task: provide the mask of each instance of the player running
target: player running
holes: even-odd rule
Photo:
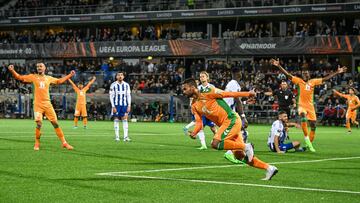
[[[71,73],[60,79],[45,75],[46,67],[44,63],[36,63],[37,70],[37,74],[19,75],[14,69],[14,65],[9,65],[8,70],[10,71],[14,78],[24,83],[32,83],[34,96],[33,107],[35,121],[37,125],[35,129],[35,139],[34,150],[37,151],[40,149],[40,142],[42,122],[43,115],[46,116],[53,126],[56,133],[62,144],[62,147],[72,151],[73,147],[66,142],[63,132],[59,125],[57,121],[57,116],[52,105],[50,101],[50,97],[49,92],[50,85],[54,84],[58,85],[63,83],[75,75],[75,71],[71,71]]]
[[[351,87],[348,89],[349,94],[343,94],[335,90],[332,91],[337,95],[346,99],[347,99],[347,106],[348,106],[346,114],[346,128],[348,129],[348,133],[350,133],[352,132],[351,128],[351,124],[355,124],[359,129],[359,124],[356,120],[357,114],[357,108],[359,108],[360,106],[360,102],[359,98],[355,95],[355,89]]]
[[[195,139],[197,134],[202,128],[202,121],[201,116],[204,115],[210,120],[220,127],[214,136],[211,145],[214,149],[223,150],[234,150],[235,157],[245,162],[251,166],[262,169],[267,170],[266,177],[262,180],[270,180],[278,171],[276,167],[268,164],[260,160],[254,156],[253,146],[249,143],[245,144],[240,133],[241,129],[241,120],[238,115],[227,105],[223,98],[228,97],[246,97],[255,96],[255,92],[225,92],[218,89],[213,89],[207,93],[200,93],[194,79],[186,79],[182,86],[183,94],[189,98],[193,98],[192,109],[195,116],[196,125],[193,132],[189,131],[188,133],[191,138]]]
[[[210,78],[208,73],[206,71],[202,71],[201,73],[200,71],[200,85],[198,85],[198,88],[201,93],[205,93],[210,92],[213,88],[214,90],[215,86],[209,83]],[[205,134],[202,128],[197,135],[198,139],[199,138],[201,145],[201,147],[197,149],[203,150],[207,149],[205,135]],[[205,116],[202,117],[203,127],[208,126],[210,127],[211,131],[215,134],[217,130],[215,125],[212,121],[208,120]],[[186,136],[188,133],[189,128],[190,128],[195,125],[195,121],[194,123],[195,118],[196,117],[192,116],[193,118],[191,122],[186,126],[183,129]],[[192,103],[192,101],[189,102]]]
[[[112,105],[112,114],[111,114],[114,118],[115,141],[120,141],[119,132],[119,119],[123,120],[122,121],[123,129],[124,136],[123,141],[131,141],[128,135],[128,113],[130,112],[131,108],[131,91],[130,87],[128,83],[124,81],[125,76],[125,72],[118,72],[116,75],[116,81],[111,84],[109,93],[111,105]]]
[[[87,118],[86,99],[86,93],[89,89],[91,85],[95,82],[96,78],[94,75],[92,79],[84,88],[83,84],[79,83],[78,87],[70,78],[69,81],[73,88],[76,93],[77,100],[76,101],[76,106],[74,116],[74,129],[77,129],[78,127],[78,120],[80,116],[81,116],[83,120],[83,125],[85,130],[87,127]]]
[[[298,86],[298,95],[297,100],[298,112],[300,116],[301,120],[301,125],[304,135],[305,143],[312,153],[316,151],[313,146],[312,143],[315,137],[316,125],[316,115],[313,98],[315,86],[321,85],[324,81],[328,80],[333,77],[344,72],[348,69],[344,66],[340,68],[340,65],[337,71],[328,75],[323,78],[310,79],[310,75],[309,71],[302,71],[302,79],[294,76],[287,72],[280,64],[279,60],[270,59],[271,64],[279,68],[294,84]],[[309,135],[308,130],[307,121],[309,121],[311,130]]]

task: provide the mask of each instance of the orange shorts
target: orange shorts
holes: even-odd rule
[[[75,111],[74,116],[78,116],[87,117],[87,112],[86,105],[76,105],[76,107]]]
[[[241,119],[237,116],[230,120],[229,119],[225,120],[221,126],[219,128],[217,132],[212,139],[220,141],[223,143],[222,141],[227,140],[232,140],[238,142],[243,142],[243,140],[241,134],[241,130],[242,124]]]
[[[350,120],[355,121],[357,116],[357,111],[356,110],[352,111],[351,110],[347,110],[346,117],[346,119],[352,119]]]
[[[42,121],[43,117],[44,114],[48,120],[52,122],[55,121],[57,121],[57,116],[53,107],[51,103],[47,103],[49,104],[34,104],[34,115],[35,121]]]
[[[299,104],[298,109],[298,114],[301,115],[301,113],[305,113],[307,119],[311,121],[316,121],[317,119],[315,109],[313,105],[303,105]]]

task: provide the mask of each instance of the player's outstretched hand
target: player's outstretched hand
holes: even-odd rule
[[[92,79],[95,80],[96,80],[96,76],[93,76]]]
[[[279,59],[275,60],[276,59],[271,59],[270,62],[272,65],[279,67],[280,66],[280,62]]]
[[[249,91],[250,97],[256,97],[256,93],[254,89]]]
[[[13,71],[14,69],[14,65],[9,65],[8,68],[9,71]]]
[[[70,73],[72,76],[76,74],[76,73],[73,69]]]
[[[340,65],[338,65],[338,69],[337,72],[339,73],[343,73],[347,71],[347,67],[346,66],[340,67]]]

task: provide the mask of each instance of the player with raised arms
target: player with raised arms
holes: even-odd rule
[[[31,83],[33,86],[33,92],[34,96],[33,101],[33,108],[34,116],[36,124],[35,133],[35,139],[34,150],[37,151],[40,149],[40,143],[41,131],[43,115],[50,121],[53,126],[56,133],[61,142],[63,147],[71,151],[73,148],[65,139],[62,129],[60,128],[57,120],[57,116],[53,107],[50,100],[50,96],[49,91],[50,85],[58,85],[64,83],[74,75],[75,75],[75,71],[71,71],[71,73],[60,79],[45,75],[46,67],[44,63],[37,63],[36,65],[37,73],[35,74],[21,75],[16,72],[13,65],[9,65],[8,70],[10,71],[14,78],[24,83]]]
[[[273,65],[279,68],[281,72],[283,72],[298,88],[297,104],[298,110],[301,120],[301,126],[303,131],[305,142],[310,151],[314,152],[316,151],[313,146],[312,143],[315,137],[316,125],[316,119],[317,121],[316,113],[314,105],[314,100],[313,98],[315,87],[321,85],[324,81],[328,80],[333,77],[344,72],[346,72],[347,68],[338,66],[338,70],[322,78],[311,79],[309,71],[306,70],[302,71],[302,79],[294,76],[285,70],[280,64],[280,60],[271,59],[270,62]],[[311,130],[309,135],[308,129],[307,122],[309,122]]]

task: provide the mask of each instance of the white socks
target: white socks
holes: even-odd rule
[[[226,154],[233,154],[232,150],[228,150],[227,152],[226,150]]]
[[[124,139],[128,138],[128,121],[126,120],[122,120],[124,135]]]
[[[197,135],[201,143],[201,146],[206,146],[206,144],[205,135],[203,130],[200,130]]]
[[[119,120],[117,119],[114,120],[114,124],[115,138],[117,140],[119,140]]]
[[[195,125],[195,122],[193,121],[191,121],[188,125],[184,126],[188,129],[189,129]]]

